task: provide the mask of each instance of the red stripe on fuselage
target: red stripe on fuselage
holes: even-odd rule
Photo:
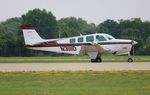
[[[30,45],[25,45],[25,47],[54,47],[67,46],[75,46],[88,45],[92,45],[89,43],[83,43],[81,44],[46,44],[48,45],[45,44],[33,45],[34,46]]]
[[[132,42],[102,42],[98,44],[102,45],[106,45],[119,44],[132,44]]]
[[[67,46],[76,46],[89,45],[93,45],[90,43],[63,43],[59,44],[55,41],[51,41],[47,42],[44,42],[39,44],[33,45],[26,45],[24,46],[28,48],[29,47],[54,47]],[[120,44],[131,44],[131,42],[102,42],[98,44],[103,45],[107,45]]]

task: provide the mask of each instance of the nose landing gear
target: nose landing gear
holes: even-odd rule
[[[130,51],[128,54],[128,62],[131,63],[133,62],[133,59],[131,58]]]
[[[131,63],[133,62],[133,59],[132,58],[128,58],[128,62]]]

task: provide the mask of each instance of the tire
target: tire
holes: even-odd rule
[[[102,62],[102,59],[99,57],[97,57],[96,60],[98,62]]]
[[[99,63],[103,61],[102,60],[100,57],[95,58],[97,59],[91,59],[92,64],[94,62],[95,62]]]
[[[128,58],[128,62],[131,63],[133,62],[133,59],[132,58]]]
[[[91,62],[95,62],[95,59],[91,59]]]

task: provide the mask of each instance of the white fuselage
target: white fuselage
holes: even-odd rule
[[[65,38],[53,39],[48,39],[46,40],[41,38],[36,31],[36,30],[28,25],[22,25],[21,27],[22,29],[25,42],[25,47],[29,49],[40,50],[44,51],[48,51],[60,53],[74,54],[87,55],[91,58],[91,62],[100,62],[102,61],[100,57],[102,54],[107,53],[118,55],[128,54],[129,58],[128,57],[128,62],[133,62],[133,61],[130,57],[130,52],[133,45],[137,44],[137,42],[136,41],[120,39],[116,39],[110,35],[104,33],[100,33],[85,35],[78,36]]]
[[[58,39],[52,40],[48,40],[45,42],[39,44],[41,45],[35,45],[35,47],[29,47],[31,46],[27,47],[27,48],[31,49],[47,51],[55,52],[60,53],[75,54],[79,54],[82,46],[85,45],[97,45],[97,44],[103,48],[103,49],[107,51],[108,52],[103,52],[105,53],[109,53],[118,55],[127,54],[131,51],[132,45],[132,40],[126,40],[120,39],[116,39],[107,34],[103,34],[97,33],[95,34],[93,34],[80,36],[65,38]],[[100,38],[101,37],[103,38]]]

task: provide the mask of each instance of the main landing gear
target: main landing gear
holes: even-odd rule
[[[133,59],[131,58],[130,51],[128,54],[128,62],[131,63],[133,62]]]
[[[91,59],[91,62],[102,62],[102,61],[101,57],[97,56],[96,59]]]

